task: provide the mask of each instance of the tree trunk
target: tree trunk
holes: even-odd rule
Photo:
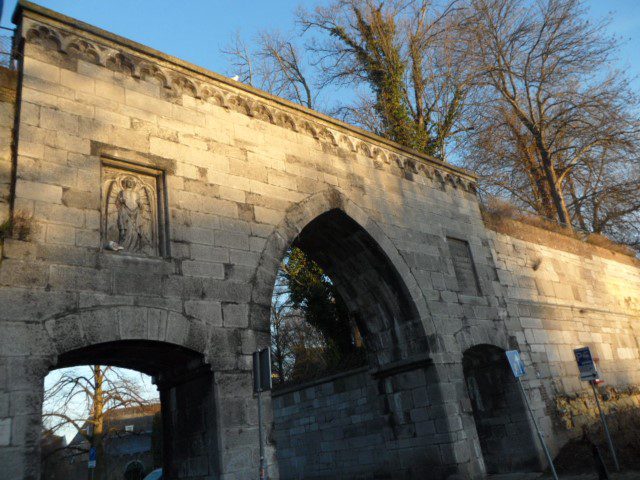
[[[562,187],[558,179],[558,177],[547,150],[545,148],[540,138],[537,141],[542,161],[542,166],[545,176],[552,202],[555,209],[558,222],[560,224],[567,227],[571,227],[570,217],[563,194]]]
[[[92,445],[96,450],[96,457],[95,480],[104,480],[107,476],[107,471],[106,458],[104,446],[104,394],[103,389],[104,377],[104,373],[101,365],[94,365],[94,375],[95,383],[92,414],[93,420],[93,426]]]
[[[553,220],[556,216],[545,176],[543,170],[538,163],[528,160],[525,169],[527,175],[528,175],[531,187],[536,203],[536,212],[540,215],[548,219]]]
[[[575,220],[577,220],[578,224],[583,231],[588,231],[587,225],[583,215],[581,206],[578,202],[577,193],[576,195],[575,185],[571,176],[572,175],[567,175],[567,184],[573,203],[573,208],[572,208]]]

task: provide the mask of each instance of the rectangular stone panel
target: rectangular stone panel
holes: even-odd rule
[[[452,259],[455,273],[459,287],[459,292],[468,295],[479,296],[480,292],[477,275],[471,254],[468,242],[453,238],[448,237],[447,242]]]
[[[163,172],[155,169],[110,159],[102,159],[102,218],[101,225],[103,249],[126,254],[145,256],[168,256],[164,179]]]

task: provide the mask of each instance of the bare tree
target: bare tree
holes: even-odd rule
[[[448,141],[466,128],[463,114],[471,87],[472,76],[462,58],[463,49],[447,48],[456,40],[458,29],[464,18],[464,10],[458,7],[456,1],[451,1],[436,9],[428,0],[334,0],[327,6],[318,6],[313,11],[299,10],[299,18],[304,31],[320,35],[309,42],[309,49],[321,71],[322,85],[364,85],[371,93],[371,100],[341,107],[347,118],[358,120],[363,116],[360,108],[365,104],[378,122],[363,122],[365,127],[376,126],[376,132],[413,149],[444,158]]]
[[[614,192],[637,191],[637,176],[630,182],[623,179],[637,170],[640,124],[638,120],[638,102],[622,72],[606,71],[616,50],[616,41],[605,34],[606,22],[593,23],[588,20],[582,0],[541,0],[534,2],[519,0],[470,0],[472,14],[465,30],[469,59],[475,70],[484,96],[467,149],[466,164],[482,174],[488,190],[507,194],[538,213],[564,225],[575,225],[594,231],[611,231],[613,221],[637,211],[637,192],[634,200],[618,209],[610,201]],[[597,209],[608,204],[607,215]]]
[[[104,477],[106,470],[106,458],[104,454],[104,442],[109,434],[109,415],[116,409],[128,407],[142,407],[154,402],[143,394],[140,383],[126,373],[123,369],[94,365],[90,375],[85,375],[74,369],[64,370],[57,381],[45,391],[43,407],[43,423],[46,434],[53,435],[71,427],[85,440],[86,449],[81,445],[70,445],[79,453],[86,453],[91,446],[96,449],[98,461],[94,477],[99,480]]]
[[[247,45],[240,32],[236,31],[234,37],[221,51],[228,59],[230,66],[230,75],[243,83],[260,88],[263,88],[259,85],[254,85],[254,54]]]
[[[231,72],[242,81],[311,108],[317,108],[318,96],[325,91],[340,92],[347,99],[326,111],[416,150],[444,158],[452,138],[469,127],[464,112],[473,83],[471,73],[466,67],[464,50],[453,48],[465,11],[453,0],[436,9],[428,0],[333,0],[327,7],[316,7],[313,11],[298,10],[301,34],[311,38],[303,45],[297,34],[261,33],[255,40],[251,49],[238,37],[222,51],[230,58]]]
[[[640,103],[623,72],[611,70],[618,42],[606,33],[607,21],[592,22],[582,0],[382,0],[330,0],[323,5],[298,12],[299,23],[307,41],[302,49],[276,35],[260,36],[254,57],[261,60],[259,87],[308,106],[316,106],[310,86],[323,92],[340,90],[343,101],[327,112],[422,152],[445,159],[453,158],[480,174],[482,191],[513,200],[518,206],[566,226],[607,235],[631,245],[640,245],[638,229],[640,177]],[[234,48],[233,53],[249,71],[257,64],[245,55],[247,48]]]
[[[640,162],[635,158],[612,156],[605,152],[600,152],[600,157],[591,158],[576,167],[567,180],[566,188],[568,192],[568,208],[572,215],[572,221],[584,231],[602,234],[640,251]]]
[[[306,72],[307,66],[299,47],[292,40],[287,39],[281,32],[263,32],[258,35],[250,48],[238,33],[232,42],[221,51],[229,58],[231,69],[231,75],[238,75],[238,80],[300,104],[309,108],[314,108],[316,94]]]

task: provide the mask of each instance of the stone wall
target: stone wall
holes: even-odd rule
[[[282,479],[311,478],[335,478],[336,472],[342,477],[356,474],[365,475],[390,475],[389,451],[385,448],[388,423],[382,399],[378,396],[377,385],[366,368],[348,372],[305,385],[273,393],[274,425],[274,438],[277,450],[280,473]]]
[[[640,433],[636,430],[630,431],[628,427],[634,427],[640,420],[640,389],[636,387],[605,387],[598,390],[602,398],[601,405],[608,418],[609,428],[614,435],[633,434],[636,438],[640,438]],[[558,395],[555,399],[555,406],[559,419],[566,429],[580,431],[586,426],[587,430],[600,427],[600,420],[599,413],[591,389],[566,395]]]
[[[194,428],[189,436],[206,446],[176,457],[178,478],[240,479],[255,475],[258,465],[256,408],[251,386],[251,352],[269,345],[269,314],[275,275],[288,245],[301,241],[330,273],[363,333],[378,390],[366,400],[375,423],[375,407],[382,403],[390,468],[399,476],[411,477],[427,470],[437,479],[458,472],[477,478],[486,472],[463,367],[463,354],[478,345],[521,349],[532,371],[525,384],[538,417],[558,448],[567,434],[554,426],[553,395],[579,390],[570,349],[589,341],[599,348],[604,376],[617,384],[638,382],[638,269],[614,259],[566,251],[487,231],[479,212],[474,175],[312,111],[23,0],[18,11],[21,76],[14,209],[29,220],[28,234],[5,239],[0,275],[0,465],[10,478],[37,479],[43,377],[64,358],[88,360],[104,353],[107,342],[115,342],[108,359],[155,375],[175,373],[187,386],[175,389],[174,420],[209,409],[205,429]],[[195,353],[207,375],[186,376],[192,358]],[[278,477],[275,445],[267,447],[272,477]],[[195,388],[204,394],[202,406],[185,407]],[[368,379],[360,389],[373,394]]]
[[[397,470],[408,472],[433,464],[437,476],[480,468],[468,438],[462,436],[459,401],[451,394],[443,343],[436,340],[435,323],[446,322],[444,314],[433,320],[426,299],[440,299],[440,291],[457,283],[448,255],[446,235],[463,240],[482,250],[480,237],[484,235],[471,174],[412,152],[376,136],[38,6],[23,1],[18,16],[22,75],[14,205],[30,220],[29,236],[6,239],[0,277],[0,328],[0,372],[34,372],[15,384],[0,376],[0,394],[9,406],[0,416],[10,431],[0,449],[0,462],[14,478],[37,478],[37,467],[29,459],[37,456],[43,377],[69,351],[95,352],[96,344],[137,341],[176,346],[201,354],[213,373],[216,419],[202,433],[215,448],[207,459],[175,457],[183,464],[195,463],[179,471],[180,478],[246,478],[257,471],[257,422],[250,375],[252,351],[269,344],[269,310],[276,271],[285,251],[307,225],[328,212],[342,219],[340,230],[331,222],[317,223],[308,240],[340,272],[350,309],[367,327],[366,341],[375,352],[375,366],[412,359],[434,347],[430,391],[431,421],[439,423],[439,436],[419,428],[409,413],[415,406],[399,400],[413,390],[389,374],[387,397],[395,401],[396,418],[403,420],[391,441]],[[132,368],[153,367],[134,355],[116,360]],[[272,475],[278,477],[274,446],[267,446]],[[354,261],[350,246],[361,247],[362,261]],[[26,390],[34,397],[27,407],[20,402]],[[427,444],[435,456],[416,456]],[[136,222],[123,206],[139,212]],[[423,365],[415,364],[417,375],[424,378]],[[439,313],[450,308],[435,301]],[[427,389],[425,380],[412,388]]]
[[[9,233],[5,231],[8,227],[5,223],[9,217],[11,185],[12,181],[12,165],[13,129],[15,121],[15,109],[17,90],[17,72],[0,66],[0,242],[2,242],[2,237]]]
[[[583,426],[597,431],[599,419],[590,387],[580,380],[572,349],[588,344],[596,354],[601,375],[609,386],[603,402],[612,430],[622,439],[629,437],[624,421],[639,412],[637,388],[640,378],[638,343],[640,336],[640,274],[632,258],[531,226],[512,223],[509,236],[496,232],[490,234],[491,251],[496,267],[495,288],[505,296],[505,321],[509,327],[511,347],[520,349],[528,366],[525,384],[539,421],[549,437],[552,450],[556,454],[568,439],[582,436]],[[366,465],[374,472],[388,472],[390,457],[384,446],[386,438],[393,436],[390,428],[402,415],[396,417],[379,393],[381,386],[366,369],[288,389],[273,396],[275,438],[282,478],[328,478],[337,471],[347,473],[352,465]],[[535,438],[527,426],[525,406],[517,401],[520,395],[517,388],[500,393],[510,383],[493,370],[509,368],[496,362],[465,371],[467,393],[473,406],[484,403],[474,414],[486,467],[495,472],[516,468],[535,469]],[[457,245],[455,263],[465,265],[461,289],[475,290],[476,282],[464,248]],[[470,358],[480,358],[482,347],[468,349]],[[424,424],[436,435],[436,427],[428,421]],[[498,383],[483,389],[482,382]],[[419,415],[421,410],[417,407],[412,415]]]
[[[569,436],[580,435],[583,422],[570,421],[555,408],[556,399],[590,395],[590,388],[587,383],[580,381],[573,351],[576,347],[589,346],[596,357],[601,377],[609,386],[624,390],[640,384],[640,272],[635,259],[564,236],[526,225],[511,223],[508,235],[496,232],[492,234],[492,253],[495,262],[498,287],[504,296],[508,316],[506,320],[510,333],[530,366],[528,378],[534,402],[545,405],[543,422],[546,429],[555,432],[556,448]],[[613,396],[610,407],[614,410],[619,398]],[[595,405],[589,403],[593,417]],[[619,407],[626,409],[624,400]]]

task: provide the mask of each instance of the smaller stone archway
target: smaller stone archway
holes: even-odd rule
[[[125,468],[123,476],[125,480],[142,480],[144,475],[145,471],[144,465],[138,460],[133,460],[128,463]]]
[[[511,372],[503,349],[493,345],[483,344],[474,346],[464,351],[462,364],[467,391],[470,398],[475,425],[487,473],[492,474],[534,471],[540,469],[540,462],[532,430],[527,416],[526,407],[516,380]]]
[[[163,470],[167,478],[189,479],[194,478],[216,478],[219,474],[216,409],[213,388],[213,375],[202,354],[182,346],[161,341],[139,340],[118,340],[85,346],[59,354],[53,369],[85,365],[108,365],[136,370],[152,377],[159,390],[162,415],[163,449]]]
[[[205,355],[209,340],[208,329],[203,322],[178,312],[160,308],[118,305],[88,308],[66,315],[57,316],[44,322],[53,355],[48,370],[85,365],[107,365],[135,370],[152,377],[160,393],[163,440],[163,470],[167,478],[193,479],[198,478],[218,478],[221,470],[219,444],[218,417],[214,388],[214,373]]]
[[[207,350],[209,338],[207,325],[202,321],[178,311],[162,308],[131,305],[108,305],[80,309],[72,313],[58,314],[44,321],[48,346],[53,356],[59,357],[71,351],[100,344],[125,340],[143,340],[163,343],[169,346],[183,347],[203,355]],[[117,357],[124,359],[126,355],[117,355]]]

